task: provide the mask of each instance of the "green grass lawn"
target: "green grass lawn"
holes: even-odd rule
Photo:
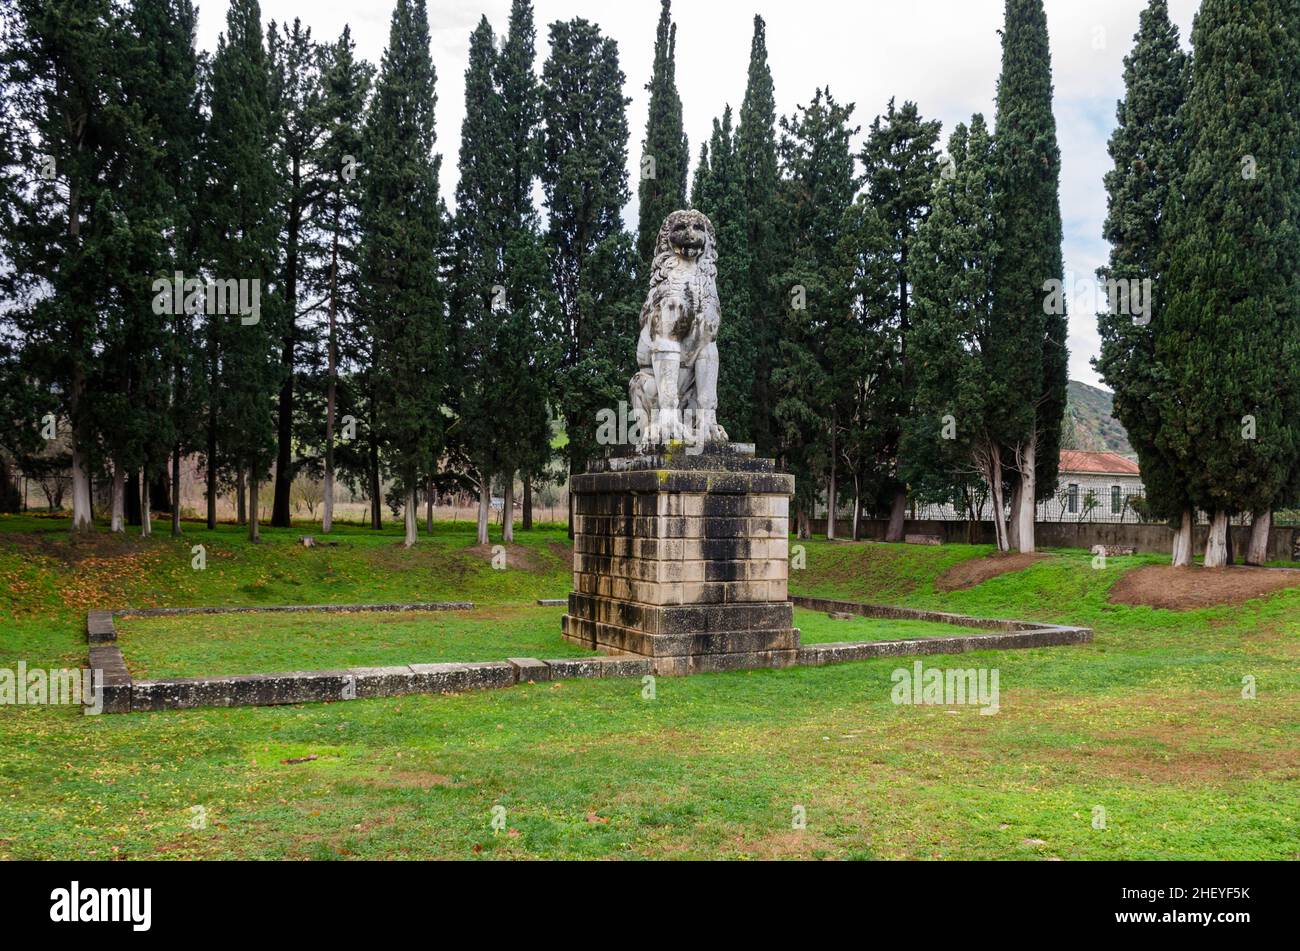
[[[118,618],[115,623],[120,645],[134,679],[213,676],[423,663],[498,661],[510,656],[548,658],[595,655],[558,638],[563,608],[512,604],[465,611],[236,614],[198,615],[158,618]]]
[[[846,619],[831,619],[826,612],[795,608],[795,626],[799,628],[801,644],[898,640],[934,637],[947,637],[977,635],[999,632],[934,622],[870,618],[857,616]]]
[[[980,546],[913,547],[808,542],[806,570],[791,572],[795,593],[1090,626],[1094,643],[1069,647],[926,657],[926,666],[997,667],[1001,712],[892,704],[891,672],[911,659],[880,659],[828,667],[660,678],[650,700],[638,678],[564,682],[453,696],[417,696],[291,707],[215,709],[93,717],[59,707],[0,707],[0,858],[190,858],[792,857],[1153,859],[1300,857],[1300,590],[1287,590],[1234,607],[1178,612],[1109,604],[1106,592],[1123,571],[1161,557],[1115,558],[1099,572],[1086,552],[1059,552],[1031,567],[960,592],[938,593],[933,582],[950,565],[988,552]],[[531,639],[533,656],[562,656],[557,610],[532,607],[535,597],[564,597],[569,587],[565,533],[554,527],[520,535],[506,571],[492,571],[467,525],[444,526],[409,552],[400,548],[397,525],[383,535],[342,527],[338,546],[303,549],[295,540],[310,528],[269,532],[253,547],[231,526],[212,533],[188,524],[185,537],[68,539],[65,520],[0,518],[0,668],[79,665],[85,661],[84,611],[91,606],[471,600],[498,619],[454,634],[472,646],[481,638]],[[798,612],[809,639],[866,639],[849,622]],[[348,642],[323,614],[307,628],[324,653]],[[399,650],[421,633],[372,630],[366,649]],[[190,663],[168,651],[160,628],[145,666]],[[207,547],[207,570],[190,568],[195,544]],[[493,834],[494,805],[506,807],[507,830]],[[269,631],[255,614],[238,618],[248,631]],[[791,829],[794,806],[806,809],[807,828]],[[1258,685],[1256,700],[1240,696],[1247,675]],[[1105,829],[1092,827],[1095,806],[1106,809]],[[191,828],[199,805],[208,823]]]

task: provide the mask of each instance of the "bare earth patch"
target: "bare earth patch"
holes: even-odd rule
[[[1278,590],[1300,586],[1300,571],[1245,567],[1231,567],[1223,569],[1181,568],[1165,565],[1151,565],[1130,570],[1119,579],[1109,591],[1110,603],[1176,610],[1183,610],[1241,603]]]
[[[934,587],[938,591],[948,592],[970,588],[1000,575],[1023,570],[1049,556],[1039,553],[997,553],[985,557],[968,560],[952,566],[936,579]]]
[[[545,572],[551,570],[551,566],[547,565],[544,558],[536,551],[528,547],[511,543],[505,545],[506,563],[509,568],[537,573]],[[499,545],[490,543],[489,545],[477,545],[463,549],[467,553],[490,563]]]

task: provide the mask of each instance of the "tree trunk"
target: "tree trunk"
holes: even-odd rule
[[[1018,550],[1020,546],[1020,526],[1018,514],[1020,509],[1020,503],[1022,483],[1018,478],[1012,489],[1009,507],[1011,514],[1008,530],[1008,550]]]
[[[405,524],[404,547],[409,548],[415,545],[418,537],[417,528],[418,523],[417,518],[417,494],[414,484],[413,475],[408,481],[404,518]]]
[[[809,508],[802,504],[797,507],[797,534],[799,539],[811,539],[812,535],[811,528],[811,518]]]
[[[1000,552],[1010,551],[1003,491],[1003,480],[1000,451],[997,446],[990,446],[988,450],[988,480],[992,503],[992,516],[995,533],[995,541]]]
[[[1177,567],[1188,567],[1192,565],[1193,555],[1194,515],[1191,509],[1185,509],[1182,514],[1180,526],[1175,536],[1173,545],[1172,566]]]
[[[247,515],[248,537],[251,542],[260,542],[260,533],[258,503],[258,480],[255,476],[248,479],[248,511]],[[243,484],[244,474],[241,470],[240,477],[241,501],[243,496]]]
[[[1225,535],[1226,560],[1225,562],[1226,566],[1232,566],[1235,562],[1235,534],[1231,520],[1231,515],[1228,519],[1228,524]]]
[[[515,474],[513,470],[506,474],[504,494],[503,515],[503,540],[507,543],[514,543],[513,525],[514,480]]]
[[[241,469],[236,472],[236,518],[237,524],[242,525],[247,524],[247,505],[245,475],[244,471]]]
[[[182,534],[181,523],[181,494],[180,473],[181,451],[179,445],[173,448],[171,456],[171,496],[172,500],[171,525],[171,534],[178,537]]]
[[[124,508],[126,525],[138,527],[141,523],[140,502],[141,498],[140,485],[140,473],[138,469],[132,469],[126,472],[125,481]]]
[[[370,450],[370,490],[371,512],[371,530],[382,530],[382,488],[379,467],[378,450],[372,439]]]
[[[1257,566],[1264,565],[1268,559],[1269,542],[1272,523],[1272,515],[1271,510],[1264,510],[1255,513],[1253,517],[1250,538],[1245,560],[1246,564]]]
[[[425,494],[426,510],[426,533],[432,535],[434,528],[435,488],[433,479],[429,478],[426,482]]]
[[[1227,536],[1229,529],[1227,513],[1217,510],[1213,515],[1209,530],[1203,563],[1205,568],[1224,568],[1228,563]]]
[[[124,512],[125,472],[120,463],[114,463],[111,491],[111,503],[110,532],[115,533],[124,533]]]
[[[83,457],[78,444],[74,437],[71,464],[73,514],[72,519],[72,530],[78,532],[94,532],[94,527],[91,512],[91,503],[90,482]]]
[[[1019,520],[1018,533],[1018,550],[1023,553],[1035,553],[1035,529],[1036,491],[1035,474],[1036,452],[1036,435],[1031,437],[1024,450],[1017,453],[1020,472],[1019,510],[1012,515]]]
[[[216,456],[216,435],[215,410],[210,407],[207,433],[206,480],[206,523],[208,530],[215,530],[217,522],[216,513],[218,486]],[[210,399],[209,404],[215,404],[215,399]]]
[[[531,477],[525,477],[523,481],[523,486],[522,527],[523,531],[531,531],[533,527],[532,498],[532,482]]]
[[[140,480],[140,492],[141,530],[140,534],[142,538],[152,536],[151,509],[151,481],[143,474]],[[148,471],[142,470],[142,474]]]
[[[490,478],[485,472],[479,471],[479,503],[477,525],[477,545],[487,545],[489,541],[490,499]]]
[[[293,154],[291,161],[287,208],[284,288],[287,316],[282,344],[281,359],[283,378],[278,400],[277,441],[277,455],[271,524],[276,527],[289,527],[291,523],[291,508],[292,430],[294,395],[294,362],[296,341],[298,290],[300,263],[300,235],[305,209],[301,199],[302,181],[301,155]]]
[[[885,538],[885,542],[903,542],[905,535],[905,525],[907,506],[907,492],[905,486],[899,486],[895,489],[892,501],[890,516]]]
[[[829,475],[826,536],[827,540],[836,540],[836,509],[837,489],[835,468],[832,464]]]
[[[862,504],[859,481],[859,477],[855,474],[854,500],[853,502],[851,537],[854,542],[859,541],[861,536],[861,520]]]

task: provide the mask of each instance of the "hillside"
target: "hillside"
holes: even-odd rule
[[[1113,406],[1112,393],[1075,381],[1070,381],[1067,390],[1067,421],[1073,422],[1073,441],[1068,427],[1063,436],[1062,444],[1064,448],[1094,451],[1112,451],[1125,454],[1132,454],[1133,450],[1123,426],[1112,415]]]

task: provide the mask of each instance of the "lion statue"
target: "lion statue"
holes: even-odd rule
[[[720,302],[716,286],[717,258],[715,231],[711,221],[698,210],[677,210],[666,217],[656,239],[649,292],[640,314],[640,333],[637,346],[638,371],[629,384],[630,403],[636,418],[643,421],[642,449],[680,439],[696,444],[729,439],[717,420],[718,349],[716,343],[721,320]]]

